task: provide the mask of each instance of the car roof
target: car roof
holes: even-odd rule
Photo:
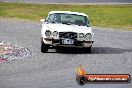
[[[74,14],[85,16],[87,16],[87,17],[89,16],[83,13],[76,12],[66,11],[50,11],[49,14],[59,13],[63,13]]]

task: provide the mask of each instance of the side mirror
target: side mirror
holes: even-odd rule
[[[45,19],[40,19],[40,22],[43,22],[41,23],[45,22]]]

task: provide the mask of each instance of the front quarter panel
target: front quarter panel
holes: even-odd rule
[[[50,30],[46,25],[45,23],[42,24],[41,33],[41,37],[46,38],[45,33],[46,30]]]

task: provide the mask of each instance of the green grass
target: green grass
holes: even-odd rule
[[[28,4],[12,3],[8,3],[0,2],[0,17],[11,18],[17,18],[30,20],[34,21],[38,21],[42,18],[45,18],[48,14],[49,11],[56,10],[74,11],[86,13],[88,16],[89,14],[90,23],[91,21],[92,26],[107,27],[114,27],[123,29],[132,30],[132,5],[71,5],[53,4]]]

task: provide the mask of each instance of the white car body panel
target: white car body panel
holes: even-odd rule
[[[70,25],[58,23],[51,23],[43,22],[42,24],[41,35],[42,39],[43,37],[43,42],[46,44],[52,45],[55,46],[57,46],[51,42],[53,41],[46,41],[44,38],[55,39],[60,39],[59,36],[60,35],[54,36],[52,36],[52,35],[48,37],[45,35],[46,30],[52,31],[50,32],[53,33],[55,31],[59,32],[57,33],[62,32],[73,32],[78,33],[76,34],[83,33],[85,35],[88,33],[90,33],[92,36],[91,40],[85,40],[85,38],[81,38],[77,37],[77,40],[80,41],[90,41],[90,43],[84,43],[82,47],[88,47],[92,46],[94,39],[93,41],[94,33],[92,32],[92,28],[91,27],[83,26],[76,25],[72,24]],[[66,11],[50,11],[48,17],[50,14],[57,13],[62,13],[75,14],[85,16],[89,17],[85,14],[83,13],[74,12]],[[73,46],[71,45],[66,45],[66,47],[69,46]],[[76,45],[75,47],[77,47]]]

